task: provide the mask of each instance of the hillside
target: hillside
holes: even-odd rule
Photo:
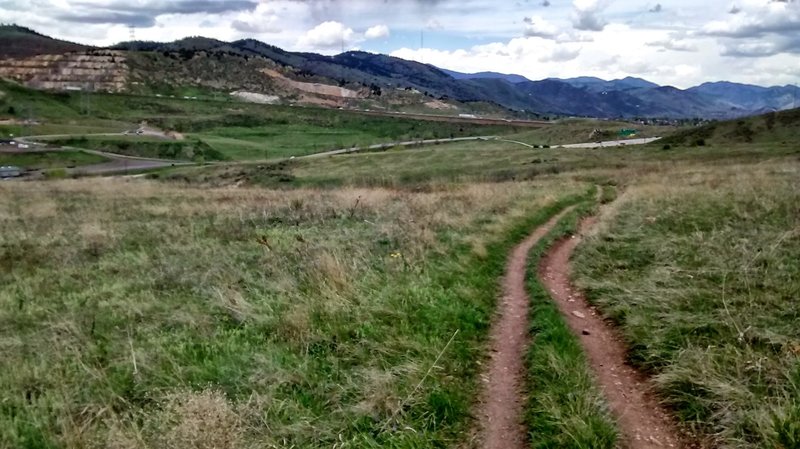
[[[82,51],[89,49],[87,46],[54,39],[40,34],[30,29],[14,25],[2,25],[0,28],[0,59],[13,58],[26,58],[39,55],[51,55]]]
[[[658,144],[675,145],[701,146],[708,145],[725,145],[745,143],[770,144],[782,144],[795,141],[800,133],[800,108],[789,110],[769,113],[753,117],[727,121],[710,123],[696,128],[682,131],[660,140]]]
[[[229,95],[260,102],[441,114],[473,113],[490,110],[501,116],[516,114],[608,118],[727,119],[792,108],[799,89],[791,86],[765,87],[728,83],[710,83],[684,90],[631,77],[608,81],[591,77],[531,81],[520,76],[490,72],[467,74],[440,69],[431,65],[363,51],[352,51],[333,56],[291,52],[251,39],[228,42],[201,37],[191,37],[168,43],[134,41],[122,43],[101,51],[49,38],[20,26],[0,27],[0,46],[6,54],[0,58],[0,77],[10,78],[32,87],[57,90],[88,89],[159,95],[195,97]],[[78,52],[63,57],[64,52]]]

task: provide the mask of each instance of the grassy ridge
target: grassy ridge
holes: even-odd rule
[[[528,400],[526,419],[531,436],[531,448],[554,448],[552,447],[583,449],[614,448],[617,440],[617,431],[615,422],[600,391],[596,385],[578,339],[573,335],[547,291],[538,280],[538,268],[540,260],[553,243],[577,229],[579,218],[592,210],[591,204],[587,202],[563,218],[549,234],[533,248],[529,256],[528,289],[532,305],[530,316],[532,343],[526,356]]]
[[[662,140],[661,144],[676,146],[728,145],[746,143],[769,144],[781,143],[785,144],[794,142],[800,132],[800,109],[791,109],[758,116],[729,121],[712,123],[678,132]]]
[[[621,325],[631,347],[630,360],[652,373],[668,404],[673,407],[682,422],[717,439],[724,447],[800,447],[800,331],[797,299],[800,291],[800,210],[800,165],[789,161],[782,163],[763,163],[758,166],[703,167],[689,172],[651,175],[627,191],[615,211],[603,219],[599,234],[579,248],[575,260],[579,282],[587,291],[590,299]]]
[[[476,375],[507,249],[527,230],[585,193],[586,184],[566,182],[448,187],[413,193],[379,189],[265,191],[179,188],[151,183],[98,179],[0,185],[0,340],[4,356],[0,361],[0,389],[9,392],[0,406],[0,447],[204,447],[235,448],[294,445],[300,447],[427,447],[455,445],[471,421],[469,414],[477,385]]]

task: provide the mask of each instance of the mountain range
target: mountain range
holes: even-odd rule
[[[47,73],[60,73],[52,61],[47,68],[27,74],[18,61],[37,58],[40,54],[72,54],[105,55],[104,61],[114,60],[115,77],[123,72],[128,74],[128,83],[119,89],[135,92],[188,86],[225,92],[240,90],[276,98],[283,102],[299,102],[310,101],[325,105],[343,107],[372,105],[376,108],[388,108],[401,103],[416,102],[427,107],[459,109],[460,105],[478,103],[543,115],[572,116],[588,116],[602,118],[708,118],[719,119],[753,115],[795,107],[800,91],[796,86],[765,87],[727,82],[708,83],[684,90],[631,77],[609,81],[591,77],[564,79],[552,78],[534,81],[519,75],[489,72],[466,74],[385,55],[354,51],[331,56],[287,51],[253,39],[226,42],[202,37],[192,37],[168,43],[134,41],[101,49],[52,39],[28,29],[16,26],[1,26],[0,34],[0,75],[33,85],[69,87],[61,76],[60,83],[42,82]],[[64,59],[63,65],[75,68],[75,57]]]

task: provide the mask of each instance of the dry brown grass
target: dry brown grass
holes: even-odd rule
[[[275,191],[250,188],[210,189],[169,185],[144,180],[86,179],[0,184],[0,348],[0,389],[15,392],[11,399],[33,425],[24,428],[0,411],[0,446],[15,446],[23,438],[40,438],[62,447],[321,447],[366,445],[404,400],[408,413],[399,414],[398,433],[379,434],[401,446],[446,439],[447,432],[464,423],[470,380],[468,373],[482,325],[491,315],[491,292],[481,292],[465,270],[479,258],[515,224],[563,196],[585,192],[588,184],[567,180],[520,183],[430,186],[419,192],[381,188],[306,189]],[[465,326],[448,355],[470,360],[444,358],[414,397],[408,397],[455,330]]]

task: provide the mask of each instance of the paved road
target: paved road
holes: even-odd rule
[[[302,156],[297,157],[297,159],[307,159],[346,154],[374,150],[385,150],[400,146],[400,147],[421,146],[427,145],[471,141],[486,141],[496,139],[496,136],[480,136],[476,137],[447,138],[441,139],[419,140],[376,144],[365,147],[355,147],[330,151]]]
[[[148,158],[142,158],[122,155],[92,150],[81,149],[81,151],[107,158],[110,161],[102,163],[78,167],[68,170],[70,174],[83,175],[121,174],[168,167],[197,165],[194,162]]]
[[[587,148],[610,147],[615,147],[633,145],[641,145],[651,143],[661,138],[659,137],[655,137],[651,138],[630,139],[610,141],[569,144],[556,146],[555,148]]]

